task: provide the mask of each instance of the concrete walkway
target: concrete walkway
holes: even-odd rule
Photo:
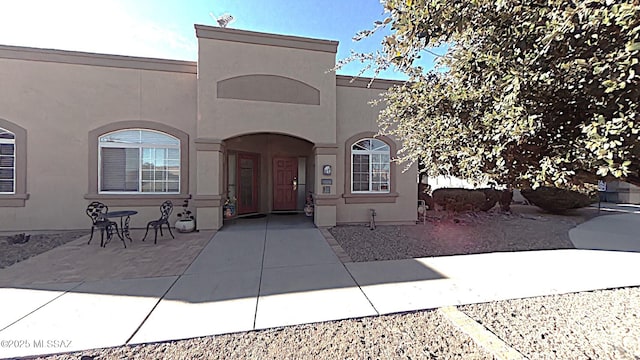
[[[601,249],[640,228],[640,214],[624,214],[598,217],[571,230],[571,239],[580,249],[484,254],[345,264],[339,260],[323,235],[304,217],[272,215],[268,218],[244,220],[226,226],[211,238],[189,265],[169,271],[104,278],[85,278],[74,281],[35,282],[10,285],[14,266],[0,271],[0,357],[25,356],[178,339],[314,322],[335,320],[480,302],[627,286],[640,286],[640,235],[623,241],[626,251],[588,250],[595,247],[592,239],[600,239],[597,248]],[[46,260],[55,261],[41,255],[17,268],[24,273]],[[170,254],[180,259],[180,252]],[[161,260],[169,261],[165,253]]]

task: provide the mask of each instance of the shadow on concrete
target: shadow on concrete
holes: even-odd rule
[[[640,211],[634,212],[624,211],[624,214],[619,208],[624,207],[619,204],[617,214],[600,216],[578,225],[569,231],[569,237],[571,241],[577,249],[602,250],[632,252],[640,252]],[[628,207],[640,209],[640,206],[630,206]]]
[[[107,272],[104,279],[72,279],[77,285],[64,289],[58,289],[56,283],[40,283],[8,285],[6,280],[1,288],[49,291],[53,289],[68,293],[84,293],[101,295],[141,297],[161,297],[165,299],[195,303],[222,301],[262,296],[358,287],[350,273],[338,259],[310,218],[301,215],[270,215],[264,218],[250,219],[238,219],[227,222],[200,251],[188,267],[181,274],[155,273],[145,277],[142,272],[127,278],[110,278]],[[442,274],[417,261],[409,259],[400,264],[389,263],[385,271],[374,274],[378,284],[433,280],[446,278]],[[97,266],[108,266],[109,258],[119,258],[131,250],[131,246],[127,249],[121,248],[118,243],[112,243],[105,249],[96,248],[104,257],[96,261]],[[152,247],[152,241],[144,245],[156,250],[161,246],[168,246],[172,240],[165,237]],[[86,247],[87,238],[82,238],[73,246]],[[139,266],[144,267],[150,260],[146,259]],[[365,281],[362,285],[372,285],[372,281]],[[171,257],[180,258],[180,254],[176,253]],[[162,261],[170,261],[165,257]],[[161,280],[148,282],[152,279]]]
[[[0,308],[12,310],[0,313],[0,337],[21,338],[27,336],[41,338],[55,334],[77,341],[79,348],[93,348],[154,341],[161,341],[289,325],[366,316],[517,297],[524,297],[601,288],[638,285],[638,255],[577,250],[542,251],[510,255],[504,253],[343,264],[338,259],[323,236],[306,217],[280,216],[275,218],[239,220],[226,226],[209,239],[200,239],[197,256],[177,274],[162,276],[145,276],[125,278],[110,278],[54,284],[30,284],[0,287]],[[603,228],[633,234],[634,225],[624,226],[619,222],[636,224],[638,216],[634,218],[598,217],[603,223],[595,222],[579,229],[589,234],[599,234]],[[180,252],[190,248],[189,244],[166,240],[164,247],[149,248],[163,251],[161,262],[179,261]],[[102,261],[98,266],[108,266],[108,260],[127,252],[113,246],[110,251],[100,252]],[[138,266],[149,266],[148,258]],[[0,278],[9,273],[0,269]]]

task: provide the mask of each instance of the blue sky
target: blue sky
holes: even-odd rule
[[[371,51],[379,48],[382,35],[356,43],[351,40],[358,31],[370,28],[373,21],[383,18],[383,9],[379,0],[142,0],[0,0],[0,44],[136,56],[153,57],[184,60],[197,60],[197,44],[193,24],[216,25],[209,13],[219,16],[227,12],[236,18],[229,28],[333,40],[340,41],[337,60],[347,57],[352,49],[361,52]],[[339,74],[356,75],[363,65],[354,63],[341,70]],[[387,72],[380,77],[398,79],[405,78],[401,73]]]

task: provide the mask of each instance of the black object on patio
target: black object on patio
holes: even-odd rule
[[[150,221],[147,225],[145,234],[142,241],[144,241],[148,233],[150,227],[152,226],[155,231],[154,244],[157,244],[157,235],[159,229],[161,236],[163,236],[162,229],[162,225],[166,224],[170,234],[174,238],[175,238],[171,230],[170,225],[168,221],[169,217],[173,210],[173,205],[171,201],[167,200],[161,205],[160,209],[161,213],[161,217],[157,220]]]
[[[94,229],[96,228],[100,229],[101,237],[101,242],[100,246],[105,248],[104,236],[105,230],[107,234],[107,244],[111,240],[113,233],[113,228],[115,228],[115,232],[121,239],[125,245],[126,249],[126,244],[120,235],[118,231],[117,223],[106,218],[106,214],[108,211],[108,206],[98,201],[94,201],[87,206],[86,213],[92,220],[92,225],[90,238],[88,242],[89,245],[93,237]]]

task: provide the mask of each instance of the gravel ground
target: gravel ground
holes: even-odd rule
[[[430,310],[409,313],[295,326],[283,328],[206,337],[162,343],[92,350],[39,358],[56,360],[77,359],[87,355],[89,359],[392,359],[493,359],[492,354],[476,343],[466,334],[456,329],[437,311]],[[526,357],[532,359],[640,359],[640,288],[636,287],[495,302],[457,307],[462,311],[480,323]]]
[[[90,233],[90,231],[84,230],[79,230],[75,231],[68,231],[45,233],[25,233],[30,236],[28,241],[23,244],[14,244],[11,240],[14,235],[0,235],[0,269],[9,266],[33,256],[40,254]]]
[[[435,311],[425,311],[412,313],[293,326],[275,329],[207,337],[163,343],[121,347],[46,357],[46,359],[78,359],[82,356],[91,356],[95,359],[470,359],[492,359],[491,355],[478,346],[466,335],[454,328],[442,315]]]
[[[492,354],[455,327],[440,312],[429,310],[408,313],[295,326],[283,328],[206,337],[161,343],[92,350],[46,357],[42,359],[126,359],[289,359],[492,359]],[[640,287],[589,292],[503,301],[457,307],[525,356],[532,359],[640,359]],[[460,215],[452,218],[432,215],[426,225],[410,226],[379,226],[374,232],[363,226],[334,227],[331,232],[355,261],[363,261],[485,252],[567,248],[573,247],[568,238],[568,229],[598,214],[588,209],[565,216],[543,214],[529,208],[516,208],[513,214],[490,213],[478,215]],[[39,253],[74,238],[68,233],[63,236],[51,234],[29,246],[37,237],[32,236],[29,243],[22,245],[6,244],[6,238],[0,238],[1,254],[7,249],[15,254],[11,256],[2,255],[0,266],[28,257],[31,251]]]
[[[459,309],[494,333],[508,344],[530,359],[640,359],[640,287],[613,290],[599,291],[560,295],[460,306]]]
[[[504,214],[498,211],[473,214],[463,214],[452,217],[443,212],[429,212],[426,224],[403,226],[377,226],[375,230],[370,230],[368,226],[336,226],[329,231],[354,262],[404,259],[422,257],[469,254],[508,251],[518,251],[574,248],[568,236],[568,230],[597,215],[597,209],[580,209],[565,215],[556,215],[544,213],[531,206],[522,206],[514,205],[512,214]]]

